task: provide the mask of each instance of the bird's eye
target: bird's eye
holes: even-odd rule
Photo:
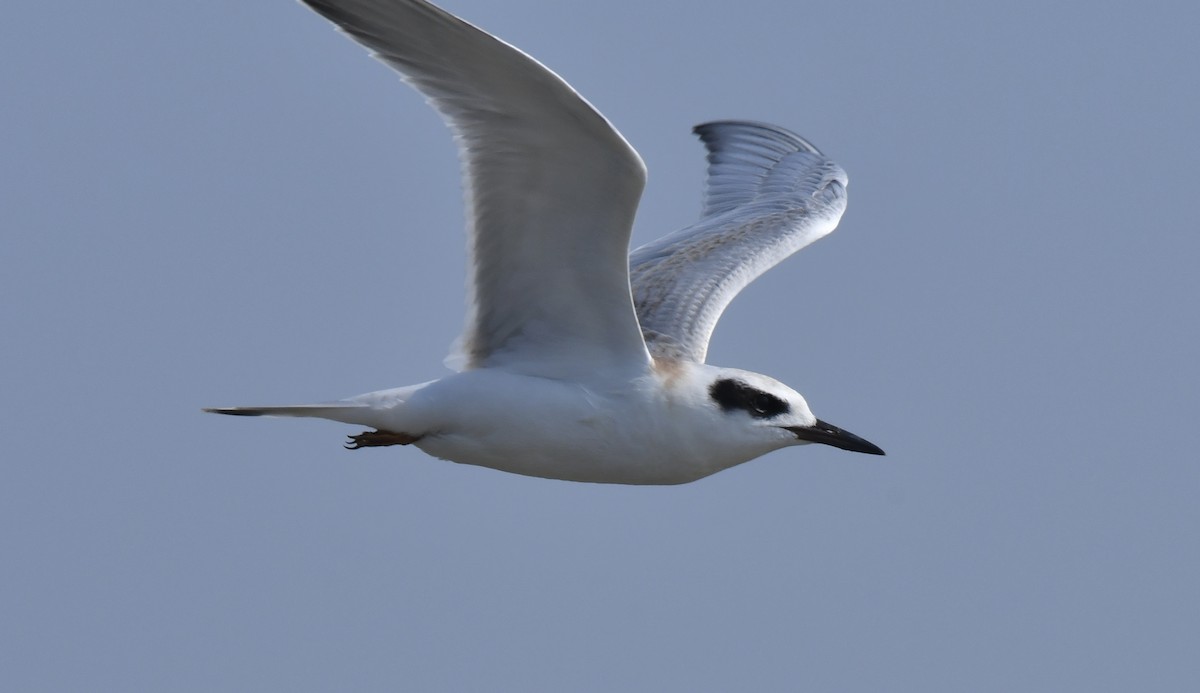
[[[757,393],[751,398],[750,403],[751,407],[756,414],[765,415],[773,409],[778,401],[776,398],[765,393]]]

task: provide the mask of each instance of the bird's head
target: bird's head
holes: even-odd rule
[[[886,454],[882,449],[860,437],[817,418],[802,395],[775,379],[756,373],[735,369],[703,366],[698,378],[691,379],[695,387],[704,387],[704,392],[695,394],[706,399],[704,405],[721,429],[737,431],[748,439],[765,445],[773,449],[802,444],[819,443],[855,452],[878,455]]]

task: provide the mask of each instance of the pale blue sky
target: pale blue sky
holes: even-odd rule
[[[0,596],[0,689],[206,691],[464,690],[1179,691],[1200,689],[1200,468],[1197,464],[1200,145],[1195,8],[1186,3],[711,2],[452,0],[447,7],[532,54],[570,81],[639,148],[651,172],[634,239],[638,243],[696,218],[704,154],[688,129],[702,120],[743,117],[781,124],[811,139],[850,173],[850,206],[838,231],[772,272],[737,299],[718,327],[708,360],[771,374],[803,391],[819,415],[886,448],[886,459],[815,447],[788,449],[685,487],[625,488],[543,481],[436,461],[412,449],[342,451],[347,427],[319,421],[233,420],[200,414],[201,405],[306,402],[432,379],[462,321],[463,237],[457,162],[449,135],[418,96],[298,3],[17,3],[0,26],[0,385]]]

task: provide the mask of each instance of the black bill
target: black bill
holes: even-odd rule
[[[783,427],[795,434],[799,439],[815,443],[824,444],[850,451],[878,455],[886,455],[882,449],[866,440],[856,435],[832,425],[818,419],[812,427],[791,426]]]

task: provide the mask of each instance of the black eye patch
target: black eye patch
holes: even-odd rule
[[[731,379],[723,379],[715,382],[710,386],[710,397],[726,411],[740,410],[745,411],[755,418],[771,418],[789,412],[790,408],[787,402],[773,395],[754,388],[743,381]]]

